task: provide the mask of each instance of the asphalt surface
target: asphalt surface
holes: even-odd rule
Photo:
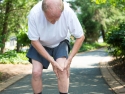
[[[99,63],[102,59],[108,55],[106,51],[103,49],[99,49],[99,50],[87,52],[81,53],[76,55],[73,60],[71,65],[70,76],[70,81],[69,94],[115,94],[110,88],[103,78],[99,67]],[[7,88],[4,90],[0,92],[0,94],[33,94],[33,92],[31,87],[30,78],[31,80],[31,75],[32,74],[28,75],[22,79],[11,85]],[[43,78],[43,94],[59,94],[58,91],[57,84],[57,80],[53,71],[52,70],[51,65],[48,70],[44,70],[42,78]]]

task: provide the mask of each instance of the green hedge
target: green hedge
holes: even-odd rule
[[[108,34],[107,38],[107,42],[109,45],[109,49],[111,54],[117,58],[117,57],[124,58],[125,58],[125,22],[121,23],[117,28],[115,26],[115,29],[111,30]]]

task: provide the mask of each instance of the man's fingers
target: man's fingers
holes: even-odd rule
[[[57,77],[58,79],[59,77],[58,72],[56,70],[55,73]]]
[[[57,73],[57,68],[53,67],[53,70],[56,75],[57,78],[59,78],[58,71]]]
[[[67,76],[69,79],[70,74],[69,69],[67,69]]]
[[[64,68],[67,69],[68,65],[68,62],[65,62],[64,64]]]
[[[63,68],[61,67],[56,63],[56,65],[52,66],[57,69],[55,70],[59,69],[57,70],[63,71]]]
[[[59,66],[57,66],[60,71],[63,71],[63,68],[58,65]]]

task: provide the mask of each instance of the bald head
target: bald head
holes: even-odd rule
[[[59,19],[64,8],[64,6],[62,0],[43,0],[42,5],[42,10],[43,10],[46,17],[48,21],[52,23],[53,24]]]
[[[59,9],[59,10],[63,11],[64,7],[62,0],[43,0],[42,5],[42,10],[45,12],[51,9],[51,10],[55,8]]]

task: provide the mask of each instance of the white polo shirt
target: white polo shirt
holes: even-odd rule
[[[40,40],[40,41],[43,46],[46,46],[52,48],[58,46],[60,42],[64,40],[65,39],[71,40],[70,39],[70,34],[74,36],[76,38],[80,38],[83,34],[83,30],[78,20],[78,18],[77,18],[75,13],[74,12],[65,1],[64,5],[64,9],[58,21],[55,22],[55,24],[51,24],[46,18],[42,9],[42,1],[41,1],[35,5],[31,10],[28,16],[28,36],[30,40]]]

